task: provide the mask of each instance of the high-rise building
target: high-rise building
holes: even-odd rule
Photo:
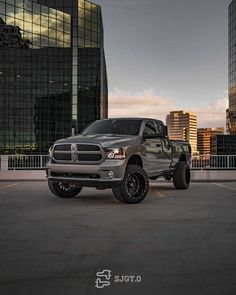
[[[97,119],[107,117],[107,86],[106,67],[103,43],[103,27],[101,13],[101,7],[88,1],[79,0],[0,0],[0,154],[25,153],[46,153],[50,145],[57,139],[76,134],[91,122]]]
[[[236,135],[229,135],[217,134],[212,137],[211,150],[211,154],[214,155],[236,155]],[[235,167],[235,163],[234,166],[232,167]]]
[[[214,129],[212,128],[198,128],[197,131],[197,149],[200,154],[209,155],[211,152],[211,144],[213,136],[217,134],[223,134],[224,132],[224,127],[219,127]]]
[[[233,0],[229,6],[228,13],[228,50],[229,54],[228,59],[228,80],[229,86],[228,84],[229,100],[229,108],[227,111],[227,129],[230,134],[235,135],[236,135],[236,0]]]
[[[197,117],[194,113],[186,112],[182,110],[180,111],[172,111],[166,118],[166,124],[168,128],[168,133],[171,140],[179,140],[188,141],[191,145],[192,149],[192,153],[196,153],[197,151]]]

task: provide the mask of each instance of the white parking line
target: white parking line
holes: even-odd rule
[[[236,191],[236,188],[234,188],[218,183],[211,183],[213,184],[220,187],[228,189],[234,191]]]
[[[12,184],[3,186],[0,186],[0,190],[1,190],[13,187],[18,185],[18,183],[16,183]]]
[[[158,197],[162,198],[166,197],[165,194],[164,194],[161,192],[156,189],[158,188],[151,187],[151,192],[158,196]]]

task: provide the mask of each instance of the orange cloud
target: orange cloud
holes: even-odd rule
[[[225,97],[224,98],[220,98],[218,99],[213,103],[206,105],[201,106],[203,107],[195,107],[191,108],[191,111],[196,113],[198,117],[198,123],[199,127],[225,127],[226,121],[226,110],[228,107],[228,99],[229,98]]]
[[[119,89],[115,89],[109,96],[109,117],[139,117],[156,118],[164,121],[165,123],[166,116],[170,111],[179,110],[191,111],[197,114],[198,124],[199,127],[214,127],[225,126],[225,113],[228,106],[228,101],[227,97],[215,99],[217,100],[213,103],[203,105],[200,107],[185,108],[183,105],[177,104],[177,101],[171,97],[164,97],[156,95],[154,89],[150,89],[137,93],[127,91],[123,91]]]
[[[112,93],[110,94],[109,99],[109,117],[139,117],[158,118],[164,120],[168,110],[173,108],[175,104],[173,98],[163,98],[154,94],[154,90],[152,89],[146,90],[140,93],[136,94],[126,91],[124,91],[117,89]]]

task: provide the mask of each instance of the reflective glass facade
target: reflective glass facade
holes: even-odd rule
[[[0,0],[0,154],[24,153],[46,153],[50,145],[57,139],[66,137],[79,132],[92,121],[107,117],[107,88],[106,69],[103,45],[103,30],[100,7],[87,1],[51,0],[40,0],[36,1],[22,0]]]
[[[214,135],[211,142],[211,154],[214,155],[236,155],[236,135]]]
[[[229,18],[228,16],[229,23],[228,32],[229,36],[228,37],[228,47],[229,53],[228,60],[229,58],[228,64],[229,70],[228,68],[229,76],[229,108],[227,111],[227,130],[228,130],[230,134],[236,135],[236,0],[233,0],[230,5],[229,8]]]

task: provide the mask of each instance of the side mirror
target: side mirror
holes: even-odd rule
[[[163,137],[167,137],[168,135],[168,130],[167,126],[163,126]]]

